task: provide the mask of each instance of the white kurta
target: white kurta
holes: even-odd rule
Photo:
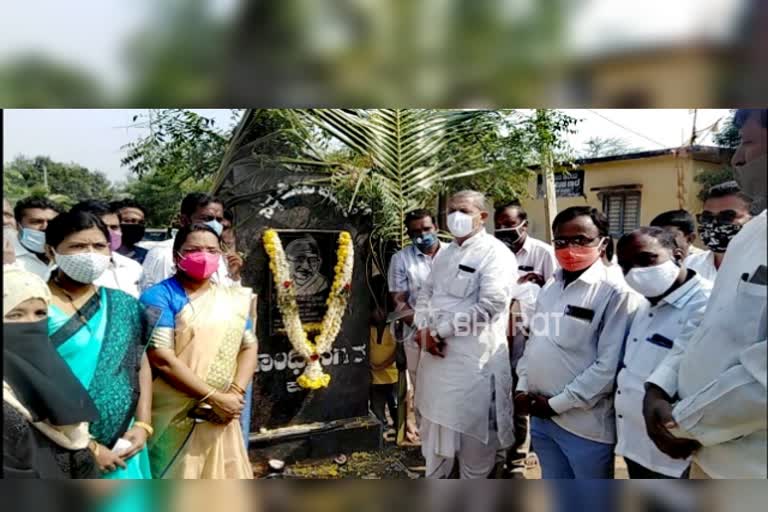
[[[766,461],[768,442],[766,426],[766,364],[768,351],[766,337],[767,332],[766,241],[767,230],[766,211],[752,219],[731,242],[717,276],[703,320],[697,329],[685,332],[687,344],[685,350],[674,348],[648,380],[662,388],[671,396],[678,395],[682,400],[675,405],[673,415],[680,428],[672,431],[675,436],[696,439],[704,446],[694,454],[694,462],[712,478],[767,478]]]
[[[445,358],[424,353],[420,363],[416,391],[416,404],[422,416],[433,423],[476,439],[484,444],[490,444],[492,397],[495,393],[495,433],[502,448],[514,443],[513,408],[511,397],[512,381],[506,333],[511,297],[510,284],[518,272],[514,254],[501,242],[483,230],[459,246],[455,242],[440,251],[435,259],[431,276],[420,293],[416,309],[416,325],[428,325],[446,341]]]

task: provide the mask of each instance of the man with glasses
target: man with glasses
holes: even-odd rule
[[[555,255],[561,268],[540,292],[531,325],[531,335],[518,366],[519,380],[515,397],[515,410],[531,414],[532,450],[538,455],[544,479],[589,479],[612,478],[614,473],[614,449],[616,433],[613,403],[613,389],[624,340],[643,298],[620,280],[612,279],[601,258],[608,236],[609,223],[604,213],[587,206],[568,208],[557,215],[553,223]]]
[[[732,159],[735,174],[742,190],[752,198],[752,218],[729,243],[728,251],[718,272],[702,322],[697,328],[685,331],[670,353],[645,383],[644,414],[648,434],[662,452],[681,459],[692,454],[691,478],[765,479],[767,475],[766,392],[767,338],[766,306],[768,278],[766,263],[766,202],[768,191],[768,174],[765,169],[768,158],[768,109],[739,109],[733,122],[739,129],[741,142]]]
[[[192,224],[208,224],[220,237],[223,230],[224,212],[223,203],[219,199],[204,193],[191,193],[184,198],[181,205],[180,225],[184,226]],[[140,290],[142,291],[174,275],[173,250],[173,239],[170,239],[151,249],[146,256],[143,266],[143,272],[140,282]],[[243,263],[242,258],[236,253],[230,252],[220,258],[219,267],[211,278],[213,282],[227,286],[240,286],[240,273]]]
[[[705,279],[714,281],[725,256],[729,243],[751,218],[750,209],[752,205],[752,199],[744,193],[735,181],[730,181],[713,187],[708,191],[701,214],[697,215],[699,237],[709,250],[696,254],[690,255],[685,262],[687,267],[694,270]]]

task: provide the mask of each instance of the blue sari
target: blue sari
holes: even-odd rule
[[[140,395],[139,372],[143,355],[154,324],[152,312],[144,308],[136,299],[121,291],[101,287],[98,292],[81,308],[78,315],[69,316],[54,305],[50,305],[48,325],[51,342],[87,390],[99,413],[99,419],[90,424],[90,433],[97,442],[110,449],[131,426]],[[151,479],[147,447],[126,461],[127,468],[104,475],[106,479]]]

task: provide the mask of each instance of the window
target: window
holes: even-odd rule
[[[603,210],[609,220],[609,231],[612,236],[619,237],[638,228],[640,221],[640,192],[634,191],[624,191],[607,193],[603,194]]]

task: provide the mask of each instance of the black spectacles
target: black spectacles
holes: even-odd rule
[[[696,216],[697,222],[701,224],[715,223],[720,224],[732,224],[739,216],[738,212],[728,209],[730,210],[723,210],[715,214],[706,211],[701,213]]]
[[[579,246],[584,247],[592,245],[596,240],[600,240],[603,238],[599,237],[592,238],[580,236],[565,238],[563,237],[554,239],[553,242],[554,247],[558,249],[564,248],[570,245]]]

